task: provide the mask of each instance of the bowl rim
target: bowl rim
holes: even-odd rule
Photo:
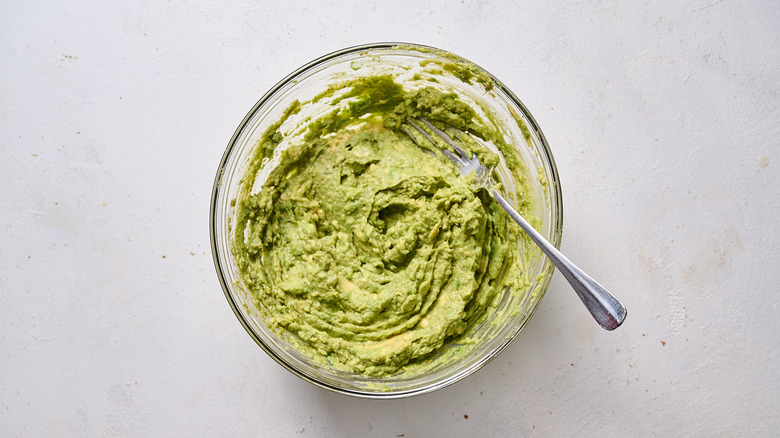
[[[500,354],[519,334],[531,318],[526,318],[510,336],[493,350],[466,369],[421,387],[395,391],[363,391],[331,385],[315,378],[297,369],[267,345],[249,324],[240,309],[241,304],[237,302],[230,291],[231,286],[223,265],[217,240],[217,206],[223,178],[231,154],[237,146],[237,139],[252,119],[256,112],[289,83],[307,71],[325,62],[351,53],[376,49],[392,49],[398,47],[420,48],[435,53],[444,53],[453,55],[458,59],[466,59],[447,50],[418,43],[394,42],[374,42],[346,47],[323,55],[305,64],[287,75],[260,97],[239,124],[230,139],[220,161],[212,188],[209,211],[209,225],[210,245],[217,276],[224,294],[233,312],[250,337],[259,345],[264,352],[290,372],[316,386],[339,393],[363,398],[378,399],[390,399],[405,398],[432,392],[455,383],[474,373]],[[559,249],[562,238],[563,228],[563,204],[561,184],[556,164],[547,140],[535,119],[523,102],[509,89],[486,69],[469,60],[468,61],[487,74],[493,83],[520,109],[529,129],[537,135],[543,155],[542,159],[549,167],[548,183],[553,185],[549,202],[555,206],[556,214],[553,218],[551,243]],[[535,312],[542,300],[542,296],[527,310],[531,315]],[[547,258],[543,264],[550,266],[550,277],[554,271],[554,266]],[[542,295],[549,285],[549,277],[543,289]]]

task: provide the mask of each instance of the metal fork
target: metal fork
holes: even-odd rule
[[[420,144],[415,132],[419,133],[444,155],[452,161],[459,170],[461,177],[476,172],[475,186],[486,189],[499,204],[554,264],[568,281],[599,325],[607,330],[613,330],[621,325],[628,313],[621,302],[606,289],[575,265],[537,231],[510,205],[498,191],[493,188],[492,170],[481,164],[475,153],[469,159],[467,152],[448,134],[437,128],[424,118],[419,117],[415,119],[409,119],[400,127],[415,143],[424,148],[426,147]],[[435,135],[452,148],[456,153],[440,146],[432,135]],[[456,137],[468,135],[455,129]]]

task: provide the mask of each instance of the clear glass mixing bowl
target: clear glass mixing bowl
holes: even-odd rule
[[[470,330],[470,342],[452,342],[444,346],[432,360],[440,360],[422,373],[409,374],[402,372],[388,376],[372,377],[331,368],[315,361],[298,351],[264,323],[252,294],[244,287],[231,250],[236,217],[237,198],[254,149],[267,129],[282,118],[286,109],[296,101],[309,102],[330,85],[359,75],[392,74],[410,88],[418,85],[420,77],[432,74],[421,67],[432,61],[468,66],[467,70],[445,69],[436,72],[435,85],[444,90],[456,91],[461,99],[491,113],[508,143],[513,146],[524,167],[527,183],[535,199],[530,220],[542,234],[558,248],[562,231],[562,197],[558,175],[550,148],[536,122],[521,101],[498,80],[481,68],[453,54],[426,46],[397,43],[378,43],[348,48],[320,57],[284,78],[258,101],[239,125],[230,141],[219,165],[211,197],[210,228],[213,257],[220,282],[229,303],[242,325],[262,349],[285,368],[309,382],[340,393],[369,398],[400,398],[429,392],[447,386],[473,373],[498,354],[515,338],[531,317],[541,301],[554,269],[550,261],[533,245],[521,246],[530,285],[525,291],[504,291],[497,306],[488,317]],[[284,123],[300,123],[332,109],[331,102],[324,98],[311,105],[303,105],[301,111]],[[515,186],[510,172],[500,166],[496,173],[510,195]],[[267,176],[267,170],[261,170],[258,181]]]

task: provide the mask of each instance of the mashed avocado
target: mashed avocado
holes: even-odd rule
[[[305,132],[295,144],[286,144],[278,124],[270,127],[259,144],[236,205],[238,213],[233,252],[245,287],[253,294],[266,324],[306,355],[341,370],[379,377],[423,364],[447,343],[466,342],[469,329],[487,314],[506,290],[516,290],[526,283],[518,248],[525,237],[484,190],[474,190],[473,179],[461,177],[452,163],[417,146],[398,127],[406,118],[421,115],[438,124],[457,127],[502,146],[501,138],[484,126],[472,110],[455,96],[426,86],[407,91],[390,76],[374,76],[338,84],[317,97],[334,96],[334,110],[306,123]],[[498,157],[477,144],[468,145],[485,163],[496,165]],[[255,188],[256,173],[273,157],[278,160],[262,184]],[[517,197],[521,211],[530,204],[520,180]],[[298,102],[285,111],[285,118],[296,113]],[[519,169],[510,154],[504,153],[505,159]]]

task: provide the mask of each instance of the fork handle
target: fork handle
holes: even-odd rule
[[[621,325],[625,318],[627,313],[626,309],[620,301],[607,290],[578,267],[567,258],[538,232],[511,206],[497,190],[490,188],[490,193],[500,205],[546,255],[560,271],[568,281],[599,325],[607,330],[613,330]]]

